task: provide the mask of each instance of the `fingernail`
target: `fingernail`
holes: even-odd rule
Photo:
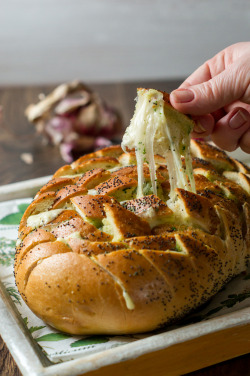
[[[244,114],[240,109],[229,121],[229,125],[232,129],[236,129],[239,128],[244,125],[247,121],[247,119]]]
[[[194,98],[194,94],[191,90],[183,89],[179,89],[172,92],[172,96],[173,96],[175,101],[178,103],[186,103],[191,102]]]
[[[194,131],[197,133],[204,133],[206,130],[202,125],[200,121],[197,121],[194,127]]]

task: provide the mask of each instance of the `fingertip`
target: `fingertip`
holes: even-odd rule
[[[192,90],[188,89],[181,88],[176,90],[171,93],[174,101],[176,103],[188,103],[194,100],[194,94]]]
[[[179,111],[185,113],[189,113],[187,106],[189,106],[190,102],[192,102],[194,98],[194,94],[191,90],[184,88],[180,88],[175,90],[170,93],[170,102],[173,107]]]
[[[210,114],[206,114],[208,115],[205,115],[197,117],[193,116],[193,120],[195,121],[195,125],[193,130],[192,137],[205,137],[209,135],[213,132],[213,129],[215,124],[213,116]]]
[[[180,105],[176,102],[175,97],[175,91],[174,91],[170,93],[169,98],[170,104],[177,110],[181,112],[182,112],[181,109],[182,111],[181,107],[183,106],[178,106]]]
[[[249,114],[245,110],[241,109],[237,109],[236,112],[234,112],[230,118],[228,123],[230,128],[235,129],[237,129],[243,126],[248,123]]]
[[[239,145],[242,150],[246,153],[250,154],[250,130],[248,130],[248,131],[244,133],[239,142]]]
[[[218,137],[218,135],[211,134],[211,138],[215,145],[219,147],[219,148],[228,152],[232,152],[236,150],[237,149],[239,145],[238,144],[238,139],[234,140],[235,139],[224,140]]]
[[[195,86],[183,87],[173,91],[170,95],[170,101],[173,107],[179,111],[184,113],[198,116],[202,116],[211,112],[217,109],[210,105],[211,100],[209,95],[203,93],[200,87],[201,85],[197,85]]]
[[[237,108],[219,120],[216,124],[213,132],[211,136],[215,144],[221,148],[227,151],[234,151],[239,145],[245,152],[249,153],[250,141],[249,129],[250,127],[250,114],[245,109],[241,108]]]

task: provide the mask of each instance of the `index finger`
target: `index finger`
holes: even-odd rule
[[[198,68],[181,84],[179,88],[184,88],[195,85],[200,84],[209,80],[220,73],[225,70],[226,66],[225,61],[225,56],[224,51],[221,51],[212,58],[208,60]]]
[[[179,89],[182,88],[187,88],[187,87],[202,83],[207,81],[211,79],[211,74],[208,62],[205,62],[205,63],[193,72],[179,87]]]

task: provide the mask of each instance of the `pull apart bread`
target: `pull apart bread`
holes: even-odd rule
[[[134,116],[124,136],[122,146],[112,146],[84,156],[73,163],[60,168],[51,180],[38,193],[21,220],[15,258],[15,276],[17,286],[24,300],[34,313],[56,329],[75,334],[120,334],[150,331],[177,320],[206,301],[217,292],[234,276],[245,270],[250,252],[250,170],[242,163],[230,158],[222,151],[207,143],[189,139],[194,123],[189,117],[178,112],[170,105],[168,94],[151,89],[138,89],[138,97]]]

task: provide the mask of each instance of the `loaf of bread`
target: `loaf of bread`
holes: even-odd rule
[[[151,193],[149,166],[144,162],[143,170],[146,187],[143,197],[136,197],[138,175],[134,150],[126,153],[118,146],[112,146],[84,156],[73,163],[60,168],[51,180],[39,192],[24,214],[20,226],[15,262],[15,276],[17,286],[24,300],[33,312],[50,325],[62,331],[74,334],[115,334],[136,333],[154,330],[179,319],[208,300],[228,281],[234,276],[245,270],[250,251],[250,169],[239,161],[229,158],[226,153],[205,142],[191,140],[191,151],[196,193],[180,188],[175,189],[182,215],[177,215],[167,204],[170,188],[168,171],[164,158],[159,155],[155,156],[157,183],[157,195]]]

